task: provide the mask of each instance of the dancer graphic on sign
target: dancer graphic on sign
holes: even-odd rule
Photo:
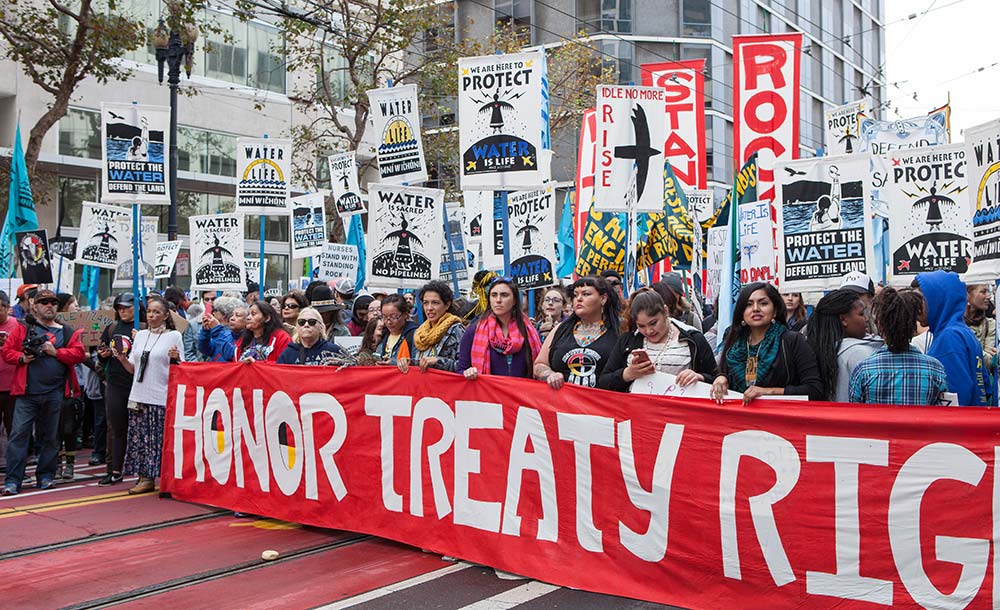
[[[210,262],[200,266],[196,273],[196,282],[202,286],[210,283],[228,283],[239,282],[244,272],[241,268],[225,260],[223,254],[233,257],[233,253],[221,244],[218,235],[213,235],[214,245],[208,248],[202,252],[202,258],[211,253],[212,257]]]
[[[811,231],[837,230],[842,227],[841,210],[841,195],[840,174],[838,166],[830,166],[829,171],[832,180],[830,195],[822,195],[817,200],[817,209],[813,214],[810,227]]]
[[[853,153],[853,142],[857,137],[856,135],[852,134],[849,127],[846,127],[844,135],[839,138],[838,142],[845,144],[845,153],[849,154]]]
[[[517,230],[516,235],[523,237],[522,246],[524,250],[529,252],[532,248],[532,233],[540,233],[540,231],[535,224],[532,224],[532,218],[527,218],[524,225]]]
[[[477,100],[473,100],[482,105],[479,109],[480,115],[491,111],[490,126],[494,132],[500,133],[504,127],[503,110],[513,110],[514,106],[508,101],[501,100],[499,88],[493,95],[491,100],[488,99],[483,101]],[[514,100],[522,96],[523,92],[510,97],[509,100]],[[511,91],[506,91],[503,96],[505,98],[510,95]]]
[[[923,197],[913,203],[914,208],[927,204],[928,210],[925,223],[933,229],[935,229],[943,223],[943,218],[940,206],[941,204],[954,205],[955,201],[951,198],[941,194],[937,193],[937,185],[936,182],[931,186],[929,195]]]
[[[127,161],[143,161],[147,160],[148,154],[149,134],[148,127],[148,120],[145,116],[140,118],[140,124],[142,129],[141,136],[136,136],[132,138],[131,145],[127,153]]]
[[[413,260],[413,254],[411,246],[411,241],[422,247],[423,243],[418,237],[411,232],[407,230],[408,224],[402,212],[400,229],[391,232],[386,235],[386,239],[394,239],[398,241],[394,252],[394,260],[401,270],[409,270]]]

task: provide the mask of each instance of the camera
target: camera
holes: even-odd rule
[[[34,316],[28,314],[25,318],[25,322],[27,326],[27,334],[22,343],[22,350],[24,354],[39,358],[43,357],[42,347],[48,340],[48,336],[40,326]]]

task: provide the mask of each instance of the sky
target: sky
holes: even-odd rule
[[[1000,20],[1000,3],[996,0],[886,0],[886,71],[890,109],[882,111],[880,119],[907,118],[922,115],[946,103],[951,93],[951,122],[953,142],[963,141],[962,129],[1000,118],[1000,46],[996,25]]]

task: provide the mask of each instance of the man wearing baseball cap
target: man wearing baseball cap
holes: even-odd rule
[[[35,295],[38,288],[38,284],[23,284],[18,287],[16,292],[17,302],[12,309],[12,313],[16,319],[23,319],[25,315],[31,311],[31,302]]]
[[[36,424],[41,436],[36,478],[38,487],[44,490],[53,487],[59,442],[59,418],[64,398],[74,392],[80,392],[73,366],[84,361],[86,354],[80,338],[83,332],[61,324],[55,320],[59,302],[56,292],[43,288],[35,294],[33,306],[34,316],[26,316],[25,322],[14,328],[0,350],[0,355],[5,362],[15,366],[10,394],[15,400],[13,422],[6,453],[7,471],[1,495],[15,495],[21,490],[26,465],[29,439]]]

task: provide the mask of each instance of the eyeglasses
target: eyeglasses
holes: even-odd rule
[[[213,301],[217,299],[214,296],[212,297],[203,298],[203,302],[215,302]]]
[[[564,299],[557,297],[545,297],[542,301],[546,304],[551,304],[564,303]]]
[[[58,305],[58,300],[56,299],[41,299],[43,300],[39,300],[35,301],[36,304],[41,305]]]
[[[401,314],[394,314],[390,315],[383,315],[383,319],[387,321],[393,322],[401,320],[404,316]]]
[[[282,306],[283,309],[299,309],[300,306],[297,303],[291,302],[287,303],[284,303]]]
[[[297,324],[299,327],[310,326],[315,326],[319,324],[319,320],[308,318],[300,318],[297,320]]]

